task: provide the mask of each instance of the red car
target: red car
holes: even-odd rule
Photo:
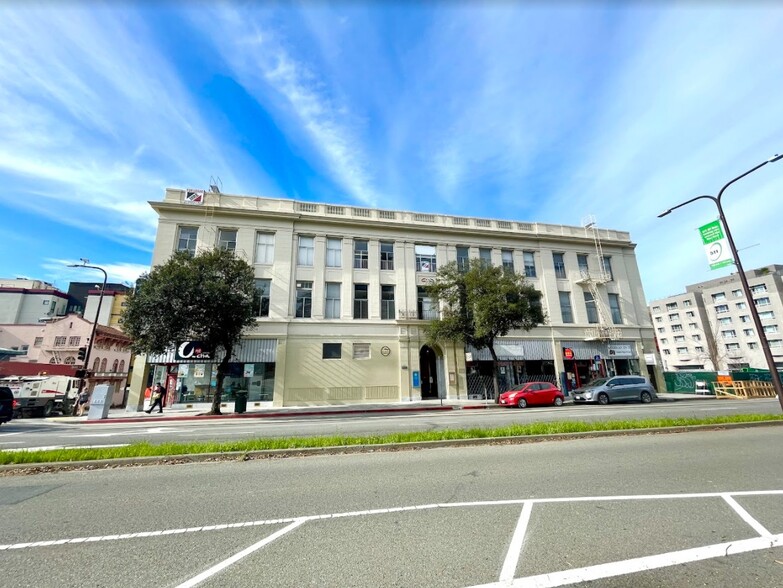
[[[499,400],[499,404],[509,406],[516,406],[520,408],[524,408],[528,406],[547,405],[562,406],[564,399],[564,395],[557,387],[550,383],[546,382],[528,382],[517,386],[501,394]]]

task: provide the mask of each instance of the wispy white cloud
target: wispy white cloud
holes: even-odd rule
[[[45,272],[43,279],[61,287],[66,287],[69,282],[88,282],[94,279],[98,285],[102,283],[103,275],[100,271],[93,269],[68,266],[82,264],[81,260],[77,260],[54,258],[47,258],[40,266]],[[124,283],[132,286],[142,273],[149,271],[149,266],[137,264],[105,262],[91,259],[89,264],[101,267],[107,272],[108,278],[107,282]]]

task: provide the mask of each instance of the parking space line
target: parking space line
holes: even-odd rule
[[[208,569],[184,583],[180,584],[177,588],[192,588],[219,572],[247,556],[262,548],[272,542],[305,523],[307,518],[300,518],[283,528],[225,560]]]
[[[700,547],[604,564],[595,565],[581,568],[520,578],[509,581],[474,586],[470,588],[552,588],[635,573],[715,558],[762,550],[783,545],[783,533],[767,537],[761,537]]]
[[[533,503],[527,500],[523,506],[520,516],[500,573],[499,581],[504,582],[512,580],[514,578],[525,537],[532,510]]]
[[[772,535],[769,531],[754,518],[740,505],[736,502],[732,496],[728,494],[724,494],[722,497],[737,513],[743,520],[747,523],[762,537],[771,537]]]

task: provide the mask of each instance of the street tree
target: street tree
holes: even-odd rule
[[[453,261],[438,270],[433,284],[427,287],[427,291],[440,308],[440,316],[429,323],[425,329],[429,342],[457,341],[469,344],[478,349],[487,348],[492,356],[493,384],[496,402],[498,398],[496,339],[504,336],[513,330],[527,331],[546,322],[546,317],[541,304],[542,294],[526,281],[524,276],[502,267],[494,266],[481,259],[471,259],[461,268]]]
[[[141,277],[135,291],[130,293],[121,321],[124,330],[133,340],[133,352],[150,354],[163,353],[183,341],[200,340],[217,355],[221,349],[224,355],[217,368],[216,388],[210,414],[219,414],[224,380],[233,351],[245,328],[254,324],[254,307],[257,302],[253,267],[227,250],[215,249],[197,253],[177,252],[165,263],[156,267]]]

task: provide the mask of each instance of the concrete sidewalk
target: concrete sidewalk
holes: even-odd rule
[[[87,423],[91,424],[122,423],[140,423],[170,421],[183,421],[221,419],[239,419],[326,416],[346,414],[401,413],[411,412],[486,409],[503,409],[508,407],[496,404],[492,401],[443,399],[443,400],[410,401],[390,403],[330,405],[320,405],[293,407],[273,407],[255,408],[243,414],[233,413],[233,401],[225,404],[222,415],[211,415],[203,414],[209,409],[203,406],[188,408],[166,408],[163,413],[128,412],[124,409],[111,409],[107,419],[88,421],[86,416],[76,417],[49,417],[47,421],[70,424]],[[658,402],[667,402],[687,400],[715,400],[715,395],[701,395],[677,393],[658,393]],[[572,404],[571,398],[566,397],[566,404]]]

